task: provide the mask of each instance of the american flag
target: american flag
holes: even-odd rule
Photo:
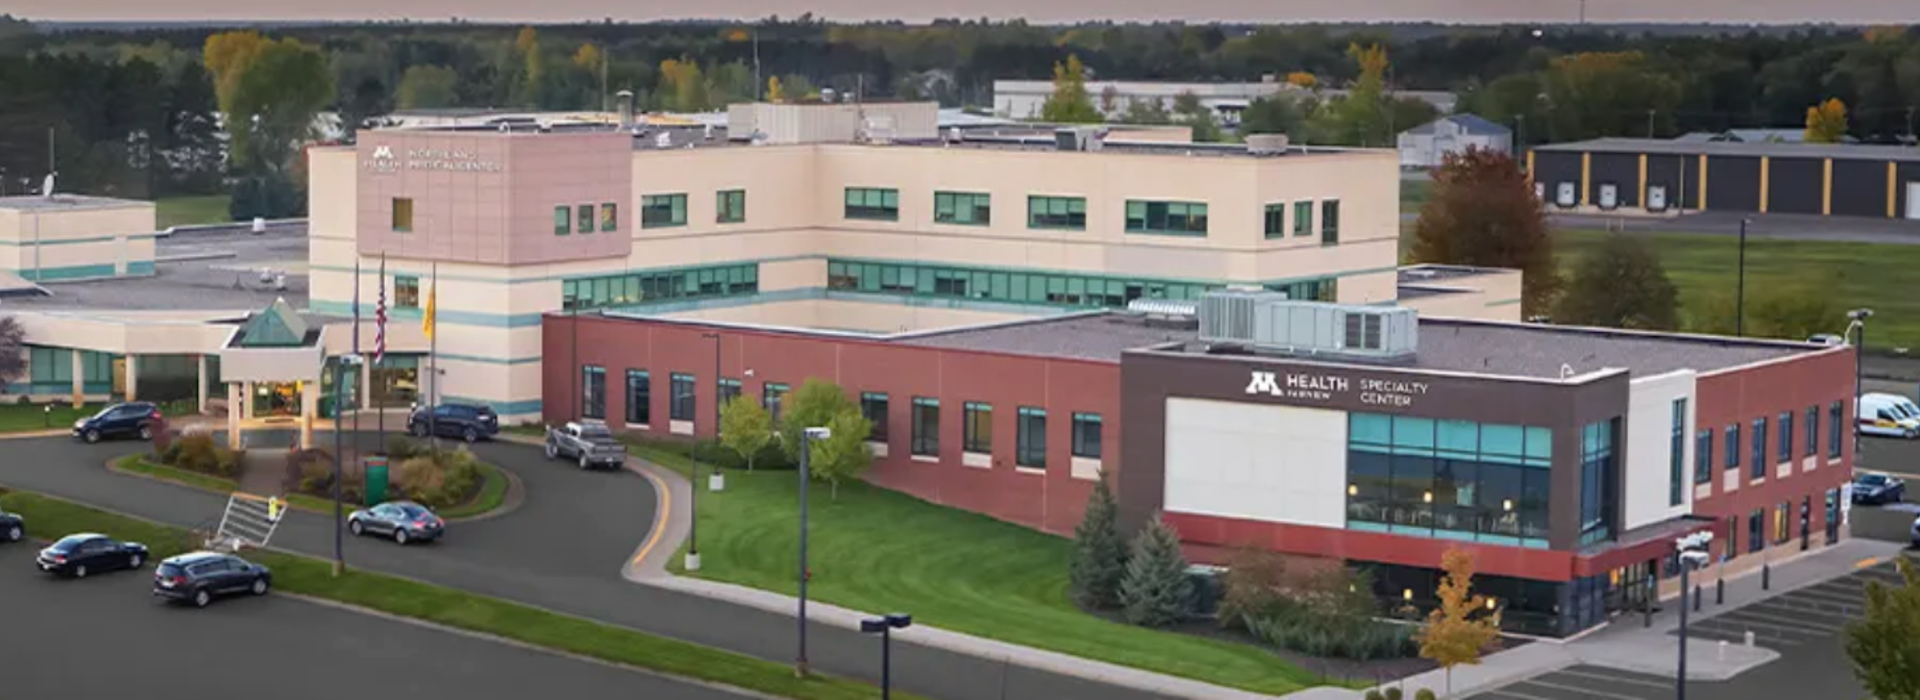
[[[376,334],[374,345],[373,363],[377,365],[382,361],[386,347],[386,327],[387,323],[385,273],[385,262],[383,255],[380,265],[380,272],[378,280],[378,295],[375,315],[376,325]]]

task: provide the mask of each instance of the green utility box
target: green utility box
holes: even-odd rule
[[[372,506],[386,501],[389,484],[389,461],[384,455],[364,458],[364,463],[366,479],[365,498],[367,505]]]

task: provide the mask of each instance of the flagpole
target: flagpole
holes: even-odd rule
[[[360,308],[361,262],[356,254],[354,274],[353,315],[353,356],[360,356],[362,351],[361,344],[361,313]],[[361,451],[359,439],[360,417],[365,407],[366,397],[362,396],[359,386],[355,386],[352,395],[356,398],[352,424],[355,435],[356,455]],[[336,406],[335,426],[336,432],[340,428],[339,414],[345,407]],[[363,380],[356,372],[355,382]]]
[[[427,312],[427,325],[430,344],[429,353],[430,381],[429,390],[429,429],[431,445],[437,454],[439,448],[436,415],[440,397],[438,391],[440,378],[437,366],[437,290],[437,260],[432,263],[430,275],[429,306]]]
[[[385,256],[383,251],[380,260],[378,287],[378,306],[376,318],[377,329],[375,367],[384,363],[385,333],[385,279]],[[373,399],[376,414],[377,436],[376,454],[386,457],[386,444],[384,407],[376,393]],[[371,366],[368,371],[374,371]]]

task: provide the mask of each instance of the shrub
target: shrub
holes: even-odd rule
[[[1402,690],[1397,686],[1388,686],[1384,692],[1385,700],[1402,700],[1403,696]]]
[[[396,464],[431,451],[409,437],[404,435],[395,435],[388,438],[386,449],[390,462]]]
[[[1119,591],[1126,618],[1132,624],[1151,627],[1163,627],[1182,621],[1190,612],[1193,599],[1192,582],[1185,573],[1188,565],[1181,551],[1177,533],[1157,516],[1134,538]]]
[[[1082,523],[1076,528],[1073,559],[1070,564],[1070,592],[1075,602],[1084,607],[1096,609],[1115,607],[1120,601],[1120,583],[1126,572],[1126,545],[1120,534],[1117,522],[1118,507],[1104,475],[1096,483],[1088,501]]]
[[[212,436],[203,434],[183,437],[176,445],[170,446],[167,451],[172,454],[172,461],[165,462],[170,466],[203,474],[216,474],[219,466],[219,446],[215,444]]]
[[[1419,688],[1414,695],[1415,700],[1437,700],[1437,696],[1432,690],[1425,688]]]
[[[1385,700],[1384,696],[1379,689],[1368,689],[1364,696],[1364,700]]]
[[[417,455],[399,463],[392,473],[393,490],[399,496],[432,508],[442,508],[460,504],[472,496],[482,480],[477,459],[465,447],[454,450],[441,452],[437,458],[431,453]]]
[[[1229,559],[1227,571],[1222,578],[1223,593],[1219,611],[1220,621],[1223,626],[1243,625],[1244,618],[1270,615],[1289,602],[1283,595],[1285,560],[1275,553],[1264,549],[1250,547],[1239,550]]]

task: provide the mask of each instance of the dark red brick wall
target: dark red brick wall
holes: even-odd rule
[[[1354,530],[1316,527],[1171,512],[1162,513],[1162,519],[1177,530],[1194,560],[1218,564],[1236,548],[1257,547],[1292,555],[1438,568],[1443,554],[1452,547],[1472,552],[1478,573],[1555,581],[1568,581],[1574,573],[1573,552],[1489,545],[1436,538],[1427,538]]]
[[[1790,520],[1794,549],[1798,549],[1800,505],[1804,497],[1811,497],[1810,530],[1813,547],[1824,543],[1826,491],[1849,482],[1854,461],[1854,354],[1852,348],[1837,348],[1829,351],[1700,376],[1696,388],[1696,420],[1698,429],[1713,429],[1711,494],[1701,498],[1698,486],[1693,511],[1698,516],[1723,520],[1736,514],[1742,518],[1739,534],[1740,556],[1750,550],[1745,518],[1756,508],[1773,508],[1786,500],[1795,504]],[[1752,421],[1763,416],[1769,419],[1767,476],[1757,485],[1751,477]],[[1727,470],[1724,466],[1725,428],[1730,424],[1740,424],[1742,454],[1738,487],[1730,492],[1724,489]],[[1778,415],[1783,411],[1794,411],[1792,474],[1780,478],[1775,453],[1779,430]],[[1818,465],[1811,471],[1803,471],[1805,444],[1805,412],[1809,406],[1820,406],[1820,427],[1814,458]],[[1827,412],[1833,401],[1842,401],[1842,456],[1837,460],[1828,460],[1826,444],[1832,429]],[[1728,538],[1724,522],[1715,528],[1715,554],[1719,555]],[[1771,512],[1763,533],[1772,548]]]
[[[1097,413],[1103,417],[1104,468],[1110,475],[1119,471],[1119,364],[916,347],[878,341],[729,328],[662,321],[578,317],[578,363],[573,362],[573,318],[551,314],[543,322],[543,408],[548,423],[571,419],[578,401],[576,375],[581,364],[607,368],[607,423],[619,430],[625,416],[625,373],[628,368],[648,370],[652,383],[650,436],[668,437],[669,374],[686,372],[697,376],[697,436],[712,437],[716,396],[714,342],[701,333],[717,331],[721,334],[721,376],[742,380],[744,395],[761,397],[765,382],[785,383],[796,389],[810,376],[833,380],[857,399],[861,392],[883,392],[889,396],[889,457],[876,457],[867,481],[940,504],[972,511],[1052,533],[1070,536],[1083,514],[1093,482],[1071,476],[1071,418],[1074,413]],[[1043,475],[1014,469],[1018,409],[1024,405],[1047,410],[1047,466]],[[993,405],[992,468],[962,465],[963,403],[971,401]],[[911,404],[915,396],[940,399],[940,455],[936,463],[909,459]]]

